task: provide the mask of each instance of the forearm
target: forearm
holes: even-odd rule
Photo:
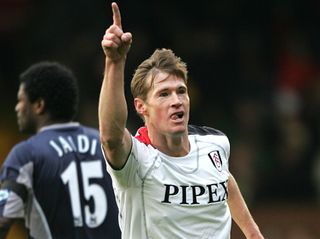
[[[248,239],[261,239],[265,238],[262,235],[258,226],[255,222],[244,200],[237,184],[232,174],[229,178],[228,186],[229,194],[228,203],[231,213],[233,219],[239,227],[246,237]]]
[[[107,58],[106,59],[105,72],[100,94],[99,105],[99,126],[101,143],[102,143],[104,151],[109,163],[115,168],[121,169],[126,162],[131,146],[131,138],[130,134],[126,128],[126,124],[128,113],[124,90],[124,71],[125,61],[123,60],[115,62]]]
[[[111,143],[122,139],[124,133],[127,117],[127,104],[125,99],[124,86],[124,67],[125,61],[113,62],[107,59],[105,68],[104,77],[101,89],[99,103],[99,124],[102,143]]]

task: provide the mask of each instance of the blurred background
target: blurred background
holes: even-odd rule
[[[189,91],[191,98],[191,116],[190,123],[214,127],[224,132],[229,138],[231,146],[230,169],[237,180],[250,209],[266,238],[278,239],[320,239],[319,219],[320,215],[320,30],[320,0],[277,0],[261,1],[250,0],[234,1],[230,0],[188,1],[163,0],[159,1],[118,1],[121,12],[123,29],[133,33],[133,44],[127,60],[126,73],[127,83],[126,87],[129,103],[129,127],[133,133],[143,124],[135,114],[129,88],[129,83],[134,70],[141,61],[150,56],[155,48],[170,48],[187,63],[189,71]],[[106,29],[112,22],[111,0],[0,0],[0,82],[1,88],[0,115],[0,159],[2,163],[13,145],[29,136],[19,134],[14,110],[18,85],[18,75],[31,64],[41,60],[56,60],[70,67],[80,81],[81,105],[77,120],[98,128],[97,113],[98,100],[104,64],[104,57],[100,43]],[[24,238],[23,224],[18,223],[10,233],[10,238]],[[244,238],[235,226],[232,239]]]

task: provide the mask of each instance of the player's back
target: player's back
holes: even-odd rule
[[[112,188],[111,180],[105,169],[105,164],[101,151],[97,129],[85,127],[75,123],[55,125],[44,128],[41,132],[15,147],[6,160],[5,167],[9,171],[14,168],[20,171],[16,176],[17,181],[26,185],[28,190],[28,205],[26,210],[27,218],[26,223],[33,238],[57,238],[61,239],[120,238],[120,231],[118,227],[118,213]]]

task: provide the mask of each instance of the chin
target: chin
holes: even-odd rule
[[[179,125],[181,124],[173,126],[174,135],[175,134],[182,134],[186,132],[187,130],[187,125],[183,124]]]

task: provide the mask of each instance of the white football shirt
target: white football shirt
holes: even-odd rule
[[[193,126],[192,130],[189,129],[190,152],[185,157],[172,157],[162,153],[150,145],[146,145],[132,136],[133,146],[126,165],[120,170],[114,170],[108,165],[107,169],[112,177],[120,214],[119,215],[120,224],[123,239],[184,239],[207,238],[230,239],[231,217],[227,202],[228,194],[227,186],[229,177],[228,160],[230,153],[230,146],[228,138],[220,132],[207,127],[203,130]]]

